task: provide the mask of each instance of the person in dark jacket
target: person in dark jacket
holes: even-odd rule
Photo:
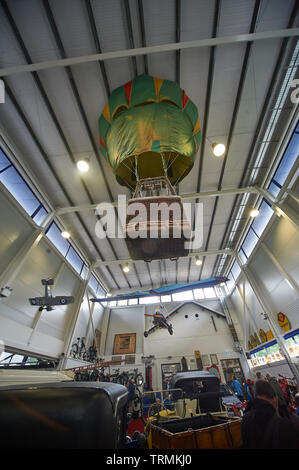
[[[269,382],[277,396],[278,400],[278,411],[280,416],[283,417],[288,417],[289,415],[288,406],[287,401],[286,401],[282,391],[278,382],[276,378],[271,376],[270,374],[266,374],[266,380]]]
[[[243,449],[299,449],[299,420],[297,417],[291,418],[283,418],[278,415],[278,398],[270,384],[264,380],[259,380],[255,382],[254,391],[254,397],[250,410],[244,413],[241,426],[242,446]]]
[[[136,388],[132,380],[128,380],[125,385],[128,390],[128,402],[129,412],[133,413],[133,403],[136,397],[135,390]]]

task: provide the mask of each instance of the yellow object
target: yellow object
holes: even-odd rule
[[[250,337],[250,340],[252,347],[256,347],[257,345],[255,338],[252,334]]]
[[[277,314],[278,322],[281,328],[285,331],[289,331],[291,328],[291,326],[287,316],[281,312],[280,312]]]
[[[272,330],[270,330],[266,332],[266,336],[267,340],[268,341],[275,338],[274,337]]]
[[[199,350],[195,350],[194,352],[196,360],[197,358],[198,360],[201,356],[200,355],[200,351]]]
[[[267,341],[267,337],[265,332],[262,328],[261,330],[260,328],[259,333],[261,340],[263,343]]]

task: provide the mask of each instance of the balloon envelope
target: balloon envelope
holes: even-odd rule
[[[99,119],[100,149],[113,171],[119,184],[135,188],[137,179],[167,175],[170,181],[174,185],[180,182],[192,169],[200,143],[201,135],[197,108],[177,83],[159,78],[146,75],[142,75],[113,91]]]

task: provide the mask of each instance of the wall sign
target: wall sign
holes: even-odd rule
[[[278,322],[281,328],[285,331],[289,331],[291,328],[290,322],[289,321],[286,315],[281,312],[280,312],[277,314]]]

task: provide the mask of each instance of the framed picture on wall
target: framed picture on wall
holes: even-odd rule
[[[118,356],[118,355],[116,356],[112,356],[111,361],[115,362],[114,363],[113,365],[118,365],[122,364],[123,361],[122,356]]]
[[[125,364],[135,364],[135,355],[126,355],[125,358]]]
[[[115,335],[114,341],[113,354],[135,354],[136,350],[136,333],[131,333],[127,334],[119,334]]]
[[[201,356],[202,360],[202,364],[204,367],[209,366],[210,366],[210,362],[209,355],[203,355]]]
[[[217,365],[219,364],[217,354],[210,354],[211,365],[212,364]]]

